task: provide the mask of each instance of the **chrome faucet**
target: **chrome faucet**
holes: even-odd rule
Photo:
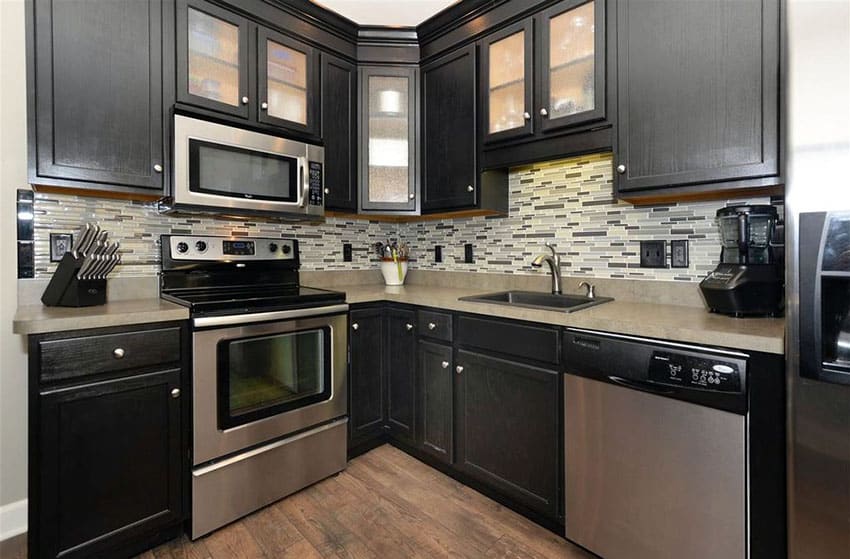
[[[534,267],[541,268],[544,262],[548,263],[552,276],[552,294],[561,294],[562,290],[561,286],[562,282],[560,267],[560,259],[554,247],[550,244],[546,243],[546,247],[551,251],[551,255],[544,253],[535,257],[531,264]]]

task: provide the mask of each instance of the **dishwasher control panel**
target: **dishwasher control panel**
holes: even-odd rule
[[[647,379],[654,383],[687,388],[692,388],[724,392],[742,392],[742,373],[737,362],[710,356],[697,356],[657,350],[652,352]]]

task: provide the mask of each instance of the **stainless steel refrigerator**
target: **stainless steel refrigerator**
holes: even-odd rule
[[[786,153],[787,334],[788,438],[789,555],[791,559],[850,559],[850,0],[787,0],[785,24],[787,116]]]

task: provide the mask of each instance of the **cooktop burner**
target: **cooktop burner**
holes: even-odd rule
[[[162,265],[160,288],[162,298],[189,308],[192,316],[226,315],[267,312],[308,307],[320,307],[345,302],[345,293],[302,286],[298,270],[300,265],[298,243],[295,239],[163,235],[161,239]]]

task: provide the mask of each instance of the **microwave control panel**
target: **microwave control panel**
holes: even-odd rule
[[[308,165],[309,171],[309,205],[319,206],[323,206],[323,174],[322,163],[310,161]]]
[[[648,379],[654,383],[687,388],[709,390],[721,392],[742,392],[742,376],[744,372],[738,362],[706,355],[697,356],[664,351],[656,351],[652,353],[648,374]]]

